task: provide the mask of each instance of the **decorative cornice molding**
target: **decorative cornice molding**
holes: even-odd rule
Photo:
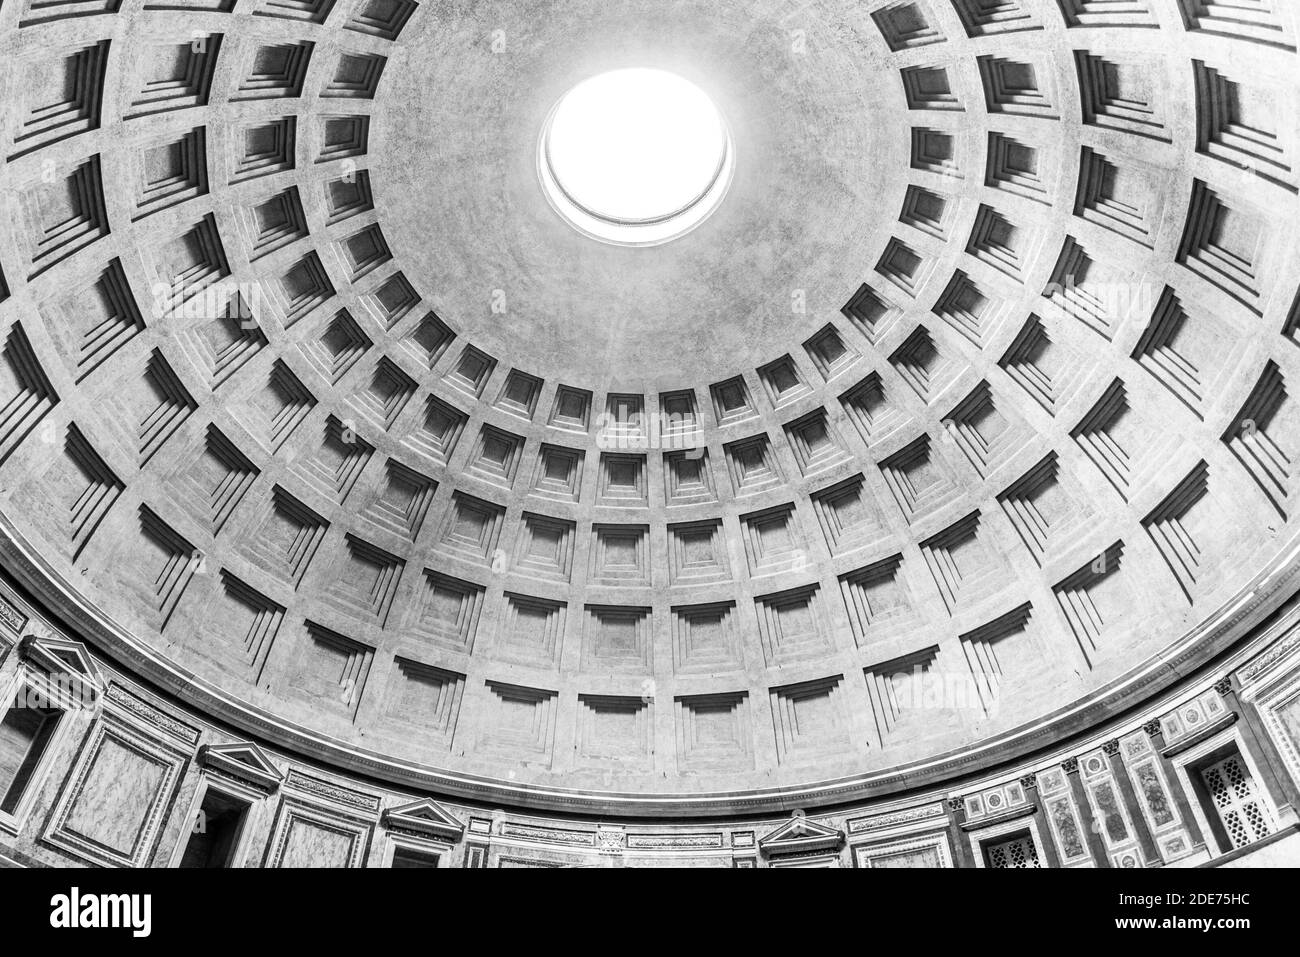
[[[498,832],[501,836],[555,845],[589,847],[596,845],[596,832],[592,831],[560,828],[506,821],[501,824]]]
[[[944,819],[946,815],[942,804],[933,803],[917,807],[856,818],[848,821],[847,826],[850,833],[861,833],[914,823],[918,821]],[[961,798],[950,798],[947,803],[952,810],[960,810],[962,805]]]
[[[20,634],[29,619],[12,604],[0,596],[0,623],[11,629],[14,634]]]
[[[723,836],[719,831],[699,834],[657,834],[629,833],[626,837],[626,846],[630,849],[670,849],[677,848],[700,849],[720,849],[724,847]]]
[[[19,658],[37,671],[45,674],[55,686],[51,690],[70,703],[92,704],[100,701],[105,685],[105,678],[84,645],[76,641],[59,638],[44,638],[29,634],[20,641],[18,648]]]
[[[965,822],[960,825],[963,831],[968,832],[1002,824],[1009,821],[1037,813],[1037,805],[1031,802],[999,814],[982,817],[975,820]]]
[[[840,830],[807,818],[802,812],[795,812],[794,816],[758,841],[759,850],[765,856],[801,855],[821,851],[837,851],[845,843],[845,834]]]
[[[371,813],[378,811],[380,800],[378,796],[356,791],[329,781],[306,774],[296,769],[291,769],[285,781],[286,786],[314,796],[332,804],[340,805]]]
[[[264,793],[272,793],[280,787],[285,778],[256,744],[246,742],[226,745],[205,745],[199,750],[198,761],[204,767],[247,784]]]
[[[104,696],[106,700],[123,709],[135,717],[185,743],[192,746],[199,740],[200,730],[178,720],[145,701],[126,688],[114,681],[109,686]]]
[[[1270,645],[1264,653],[1240,669],[1239,676],[1243,682],[1252,682],[1282,659],[1286,657],[1300,647],[1300,626],[1291,630],[1279,640]]]
[[[380,820],[388,830],[396,832],[454,843],[459,842],[465,833],[465,826],[443,807],[431,799],[425,799],[385,810]]]
[[[1195,732],[1178,739],[1175,743],[1166,746],[1159,752],[1166,758],[1172,757],[1216,735],[1236,722],[1240,716],[1235,711],[1226,711],[1221,717],[1211,723],[1200,728]]]

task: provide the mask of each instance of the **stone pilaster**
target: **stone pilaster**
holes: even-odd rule
[[[945,802],[945,809],[948,820],[948,829],[949,839],[953,849],[954,859],[956,866],[964,868],[972,868],[976,866],[973,851],[967,836],[961,826],[965,820],[964,800],[959,796],[948,798]]]
[[[1111,739],[1103,744],[1103,752],[1106,757],[1131,820],[1142,852],[1144,866],[1154,866],[1162,863],[1162,859],[1123,759],[1119,739]]]
[[[1040,825],[1038,829],[1043,847],[1039,849],[1046,859],[1047,866],[1054,868],[1061,868],[1061,861],[1055,844],[1046,812],[1038,792],[1036,777],[1031,774],[1020,777],[1019,783],[1026,795],[1034,804]]]
[[[1066,774],[1077,809],[1090,852],[1097,867],[1111,867],[1111,862],[1100,833],[1100,827],[1094,815],[1080,776],[1078,757],[1071,757],[1063,761],[1061,765]]]
[[[1187,793],[1171,761],[1164,756],[1163,752],[1165,745],[1162,728],[1159,720],[1153,720],[1143,726],[1143,730],[1151,740],[1152,747],[1158,756],[1174,802],[1194,846],[1200,848],[1205,847],[1205,839],[1190,805]]]

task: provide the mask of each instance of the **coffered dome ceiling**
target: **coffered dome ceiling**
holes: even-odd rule
[[[321,759],[442,792],[683,811],[714,802],[817,802],[855,789],[897,789],[1071,733],[1152,693],[1232,642],[1236,626],[1294,587],[1300,484],[1297,17],[1281,0],[976,0],[461,3],[402,0],[7,0],[0,9],[0,336],[0,494],[5,568],[118,662],[229,723]],[[553,104],[584,78],[630,66],[668,70],[701,88],[727,119],[735,174],[719,208],[687,236],[645,249],[598,243],[563,222],[538,183],[538,138]]]

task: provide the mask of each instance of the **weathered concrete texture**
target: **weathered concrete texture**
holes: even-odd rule
[[[527,3],[464,7],[400,50],[375,119],[377,196],[394,213],[384,230],[404,250],[430,301],[474,342],[502,358],[526,348],[533,373],[587,387],[648,393],[713,381],[769,361],[834,318],[873,262],[900,205],[909,167],[909,118],[894,69],[860,6],[822,2],[795,14],[785,4],[615,4],[584,2],[551,4],[544,12]],[[652,250],[612,248],[588,240],[565,226],[538,190],[535,145],[547,112],[569,88],[589,75],[629,66],[652,66],[678,72],[710,94],[731,126],[737,153],[736,179],[724,204],[699,231]],[[499,289],[505,309],[492,309]]]

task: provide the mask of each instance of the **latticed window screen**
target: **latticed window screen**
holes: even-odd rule
[[[1276,829],[1272,814],[1255,781],[1239,755],[1234,754],[1203,769],[1201,773],[1233,848],[1239,848],[1268,836]]]
[[[987,857],[990,868],[1010,868],[1019,869],[1040,867],[1037,851],[1031,836],[1026,834],[987,846]]]

